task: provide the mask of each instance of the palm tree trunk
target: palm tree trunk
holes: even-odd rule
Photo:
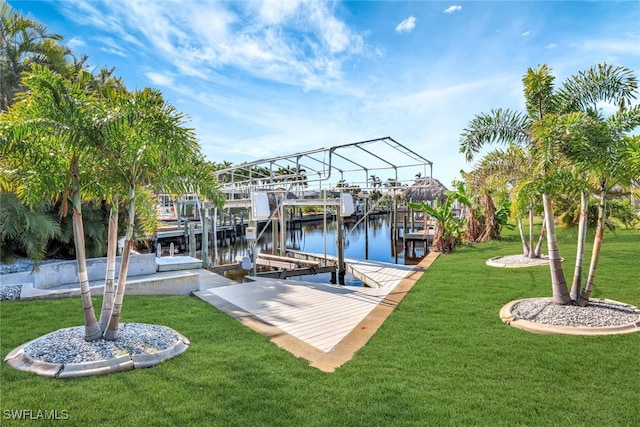
[[[572,301],[577,301],[582,282],[582,275],[584,260],[584,249],[586,241],[588,200],[584,190],[581,194],[580,214],[578,232],[578,242],[576,252],[576,261],[570,294]]]
[[[481,225],[475,213],[475,210],[470,206],[466,211],[465,215],[466,217],[466,222],[465,241],[468,243],[475,243],[478,239],[478,238],[482,233]]]
[[[76,157],[74,156],[71,161],[72,177],[72,189],[71,193],[72,203],[72,222],[77,264],[78,276],[81,292],[81,297],[83,308],[85,327],[84,337],[86,341],[94,341],[102,337],[102,333],[96,319],[89,284],[86,259],[85,242],[82,217],[79,176],[79,165]]]
[[[486,219],[484,232],[483,233],[478,240],[481,242],[497,239],[499,237],[499,233],[497,229],[497,225],[495,219],[495,205],[493,200],[490,194],[486,192],[483,197],[483,206],[485,213]]]
[[[535,257],[535,252],[533,251],[534,243],[534,234],[533,229],[534,229],[533,225],[534,215],[533,206],[529,205],[528,215],[529,223],[529,248],[531,248],[528,254],[529,256],[534,257]]]
[[[517,222],[521,240],[522,245],[523,249],[523,256],[527,257],[530,253],[530,251],[525,235],[523,224],[521,218],[518,217]]]
[[[126,282],[131,251],[133,230],[134,226],[135,204],[135,191],[133,186],[129,187],[129,199],[128,222],[125,238],[123,251],[114,302],[110,319],[105,334],[105,339],[112,340],[117,339],[121,312],[125,290]]]
[[[601,191],[599,199],[597,228],[596,230],[589,269],[585,286],[578,300],[578,305],[583,307],[588,304],[590,295],[595,281],[595,275],[600,256],[605,226],[606,190],[604,181],[601,187]]]
[[[544,193],[543,198],[544,212],[546,224],[547,238],[549,257],[550,271],[552,284],[553,304],[566,305],[572,303],[570,298],[562,266],[562,262],[559,251],[555,229],[553,208],[552,201],[548,193]]]
[[[436,252],[445,253],[445,248],[444,235],[445,231],[443,223],[438,220],[432,243],[432,251]]]
[[[113,308],[115,288],[114,284],[118,238],[118,203],[116,198],[110,209],[108,236],[107,265],[102,307],[99,324],[103,334],[106,329]]]
[[[546,227],[546,221],[543,217],[543,220],[539,234],[538,240],[534,251],[533,252],[533,257],[536,258],[540,258],[541,256],[542,243],[544,239]]]

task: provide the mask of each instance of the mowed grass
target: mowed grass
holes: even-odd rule
[[[192,345],[184,354],[152,368],[97,377],[63,380],[45,378],[10,368],[5,362],[0,369],[0,425],[10,425],[7,410],[56,410],[68,413],[65,425],[144,426],[424,426],[428,425],[537,426],[640,426],[640,333],[594,337],[536,335],[504,325],[499,318],[499,309],[510,300],[551,295],[549,268],[503,269],[485,266],[485,261],[493,256],[519,254],[520,244],[511,231],[509,240],[462,247],[452,255],[439,257],[372,339],[335,373],[322,373],[196,297],[126,297],[122,321],[168,325],[190,338]],[[16,346],[58,329],[81,323],[80,299],[0,302],[1,351],[3,357]],[[640,306],[640,231],[619,230],[606,235],[593,298],[608,298]],[[569,281],[574,263],[575,231],[560,229],[560,247]],[[20,425],[45,425],[41,420],[14,422]]]

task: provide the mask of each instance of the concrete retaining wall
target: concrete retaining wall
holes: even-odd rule
[[[188,295],[200,289],[199,273],[186,273],[182,271],[176,271],[174,272],[160,273],[151,278],[147,278],[139,280],[134,279],[127,282],[127,295]]]
[[[170,272],[158,273],[148,276],[141,276],[137,278],[127,279],[126,291],[126,295],[188,295],[192,292],[198,291],[200,287],[199,278],[199,274],[194,272],[175,271],[177,272]],[[31,284],[24,284],[21,291],[20,300],[79,297],[81,293],[79,287],[64,286],[60,288],[48,290],[33,288]],[[90,289],[92,296],[102,296],[104,287],[102,281],[98,282],[90,283]]]
[[[24,272],[21,272],[4,274],[0,274],[0,285],[14,285],[26,283],[33,283],[34,277],[29,270]]]
[[[77,264],[74,260],[41,265],[39,270],[32,275],[31,281],[36,289],[47,289],[58,286],[68,284],[78,284]],[[132,254],[130,260],[127,278],[156,273],[157,269],[155,254]],[[87,260],[87,270],[90,282],[100,280],[104,280],[106,272],[107,258],[93,258]],[[116,264],[116,279],[118,274],[122,257],[117,257]]]

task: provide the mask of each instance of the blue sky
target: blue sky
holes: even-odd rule
[[[448,187],[461,170],[473,169],[458,152],[459,135],[474,115],[497,107],[523,109],[521,79],[528,68],[547,63],[559,81],[601,62],[629,67],[640,77],[640,1],[528,1],[355,1],[351,2],[257,1],[128,1],[40,0],[8,2],[16,9],[48,26],[49,31],[60,34],[76,54],[88,54],[91,67],[114,67],[130,89],[150,86],[160,89],[171,104],[188,115],[206,156],[214,162],[230,161],[234,164],[324,147],[389,136],[434,162],[433,175]]]

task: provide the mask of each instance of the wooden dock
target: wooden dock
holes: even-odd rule
[[[432,242],[435,232],[434,228],[427,228],[426,230],[422,230],[410,232],[408,232],[402,237],[406,241],[425,241]]]
[[[290,277],[312,275],[335,272],[336,268],[335,265],[326,265],[318,261],[312,261],[290,257],[273,255],[261,252],[257,254],[256,264],[262,266],[277,270],[257,273],[258,277],[266,277],[284,279]]]

